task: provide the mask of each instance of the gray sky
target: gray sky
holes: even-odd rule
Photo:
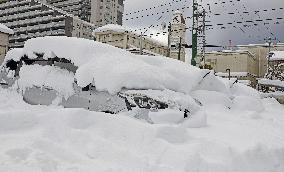
[[[207,44],[228,45],[230,39],[234,45],[238,44],[259,43],[263,43],[265,38],[272,37],[272,38],[277,37],[278,41],[284,42],[284,19],[280,20],[275,19],[280,17],[284,18],[284,9],[279,9],[284,6],[284,0],[232,0],[233,4],[228,1],[230,0],[205,0],[204,5],[209,12],[209,9],[206,4],[211,4],[210,8],[212,12],[207,19],[210,21],[214,28],[206,32],[207,36]],[[168,5],[174,0],[125,0],[125,13],[128,13],[148,8],[147,11],[137,13],[124,16],[124,25],[134,28],[141,28],[148,27],[152,24],[158,25],[164,22],[168,23],[172,15],[172,10],[180,9],[185,6],[190,6],[190,9],[180,10],[184,12],[184,16],[192,16],[191,0],[175,0],[176,2],[172,5]],[[280,22],[280,24],[274,24],[264,25],[264,22],[244,23],[249,25],[258,24],[257,26],[252,26],[244,27],[243,24],[238,24],[228,25],[229,22],[235,23],[239,21],[245,21],[256,20],[259,19],[274,19],[267,22],[272,23]],[[156,27],[151,29],[148,33],[162,32],[162,27]],[[166,6],[161,7],[150,10],[149,8],[155,6],[167,3]],[[190,45],[191,33],[187,31],[187,40]],[[191,27],[193,21],[189,18],[186,25]],[[225,24],[226,29],[221,29],[221,26],[216,26],[216,24],[221,24]],[[157,12],[167,11],[168,8],[171,11],[156,15]],[[159,36],[158,39],[166,39],[166,36]],[[132,17],[139,17],[138,19],[133,19],[125,20]],[[146,15],[150,13],[150,17],[141,17]],[[255,15],[255,11],[261,11]],[[159,20],[156,20],[161,16],[163,17]],[[236,13],[232,15],[227,13]],[[217,13],[222,15],[213,15]],[[220,3],[222,2],[227,2],[224,4]],[[250,12],[247,14],[242,12]],[[269,11],[262,11],[267,9]],[[274,8],[277,10],[272,10]],[[217,2],[217,4],[213,3]]]

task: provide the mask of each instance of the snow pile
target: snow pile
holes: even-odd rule
[[[96,33],[98,33],[110,31],[121,33],[125,33],[130,31],[130,29],[120,25],[114,24],[108,24],[104,26],[98,28],[93,31],[93,35],[94,37]]]
[[[181,122],[184,121],[184,113],[180,111],[165,109],[167,110],[162,110],[158,112],[150,112],[149,115],[150,119],[156,124],[171,124],[176,123],[176,124]]]
[[[164,57],[159,57],[139,58],[135,55],[115,47],[90,40],[76,38],[60,37],[42,37],[28,40],[25,44],[23,51],[29,58],[37,58],[36,53],[44,53],[44,59],[58,57],[70,60],[74,65],[79,67],[75,74],[75,78],[77,81],[79,86],[84,87],[92,83],[94,84],[99,91],[107,91],[113,94],[119,91],[123,88],[134,89],[157,89],[161,90],[168,89],[179,92],[185,93],[189,93],[196,85],[206,73],[207,71],[198,69],[176,60]],[[19,60],[19,56],[14,55],[15,50],[6,57],[6,61],[13,59],[16,61]]]
[[[13,59],[15,61],[19,61],[20,59],[24,54],[23,49],[21,48],[15,48],[10,50],[9,50],[6,55],[3,63],[1,64],[3,65],[9,61],[9,60]]]
[[[205,108],[202,113],[207,113],[207,125],[202,128],[192,128],[195,122],[186,121],[180,124],[181,113],[175,118],[176,124],[166,122],[172,117],[159,119],[164,114],[177,113],[168,111],[156,112],[155,117],[163,124],[151,124],[134,119],[122,114],[116,115],[111,115],[79,109],[65,109],[57,107],[31,106],[24,103],[19,95],[12,91],[0,89],[0,171],[23,172],[37,171],[50,172],[82,171],[86,172],[93,171],[113,172],[117,171],[132,172],[141,171],[154,172],[158,171],[169,172],[224,172],[233,171],[250,172],[254,171],[263,172],[284,172],[284,108],[272,99],[266,99],[262,100],[265,109],[257,114],[239,109],[232,111],[213,106]],[[194,121],[205,120],[201,118]]]
[[[261,79],[257,82],[260,84],[265,85],[269,85],[281,87],[284,87],[284,81],[278,80],[273,80],[265,79]]]
[[[10,34],[14,34],[14,31],[6,26],[0,23],[0,32]]]
[[[270,61],[284,60],[284,51],[273,51],[269,53],[269,57],[268,57]]]
[[[25,91],[29,88],[33,88],[35,86],[37,87],[56,90],[60,95],[58,96],[68,97],[74,94],[73,84],[74,82],[74,74],[66,70],[64,70],[58,67],[52,66],[43,66],[39,65],[35,64],[37,65],[25,65],[21,67],[19,74],[19,78],[17,84],[19,88],[23,91]]]

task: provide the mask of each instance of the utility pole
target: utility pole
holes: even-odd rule
[[[172,31],[171,27],[171,23],[170,21],[168,28],[168,46],[167,57],[170,57],[171,43],[171,31],[172,33],[171,29]]]
[[[143,42],[143,39],[142,41],[143,37],[143,33],[141,31],[140,40],[140,53],[138,54],[143,55],[143,44],[142,46]]]
[[[196,66],[197,48],[197,44],[198,28],[198,5],[197,0],[193,0],[193,15],[192,20],[193,18],[192,36],[192,55],[191,64],[194,66]]]
[[[182,38],[180,36],[179,40],[178,49],[179,49],[178,54],[178,60],[182,59],[181,58],[181,54],[182,42]]]
[[[206,26],[205,22],[206,24],[206,13],[205,9],[203,9],[202,16],[203,17],[202,24],[202,59],[204,60],[204,64],[203,69],[205,69],[206,63],[205,53],[206,41],[206,36],[205,34]]]

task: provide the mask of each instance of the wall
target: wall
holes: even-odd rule
[[[130,49],[135,47],[135,48],[139,49],[140,47],[140,37],[137,35],[130,33],[123,33],[111,31],[107,31],[109,32],[97,33],[95,34],[96,40],[97,41],[109,44],[119,48],[126,49]],[[144,51],[146,50],[155,54],[157,54],[165,56],[167,55],[167,47],[158,43],[147,38],[143,38],[142,41],[142,46]]]
[[[267,61],[267,57],[269,50],[269,48],[268,47],[264,47],[264,45],[256,45],[254,46],[244,46],[240,47],[240,49],[247,50],[254,54],[257,60],[257,66],[258,64],[257,73],[259,78],[263,78],[265,74],[267,71],[267,65],[268,67]],[[276,46],[272,46],[271,51],[284,51],[284,45],[274,45]]]
[[[252,55],[248,52],[244,52],[240,53],[239,52],[233,53],[217,52],[215,53],[206,53],[205,60],[206,58],[206,64],[211,65],[211,66],[215,72],[218,72],[227,73],[226,69],[230,69],[231,72],[245,72],[249,73],[249,75],[245,77],[238,77],[238,79],[243,80],[249,80],[252,82],[252,86],[255,87],[256,83],[256,77],[258,72],[257,68],[257,59]]]
[[[9,35],[5,33],[1,33],[0,31],[0,65],[1,65],[3,61],[7,51],[8,51],[8,44],[9,40],[8,39]]]
[[[93,39],[92,32],[94,28],[95,27],[90,24],[82,20],[79,20],[75,18],[70,18],[73,20],[67,25],[66,23],[66,27],[69,27],[68,25],[70,24],[70,28],[71,26],[72,28],[72,37],[75,37],[89,39]]]

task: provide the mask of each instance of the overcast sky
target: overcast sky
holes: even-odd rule
[[[272,37],[272,38],[276,37],[278,41],[284,42],[284,19],[280,20],[275,19],[280,17],[284,18],[284,9],[279,9],[284,6],[284,0],[232,0],[232,3],[227,0],[206,0],[204,3],[205,9],[209,10],[208,2],[210,6],[211,13],[208,14],[207,20],[211,22],[214,27],[206,32],[208,44],[227,45],[230,39],[234,45],[238,44],[259,43],[263,43],[265,38]],[[124,15],[124,25],[134,28],[141,28],[148,27],[152,24],[158,25],[164,22],[168,23],[172,15],[172,11],[184,7],[192,6],[191,0],[125,0],[125,14],[144,9],[144,11],[134,14]],[[259,19],[272,19],[272,21],[264,21],[272,24],[264,25],[264,22],[261,22],[238,24],[235,22],[241,21],[245,22],[246,21],[258,20]],[[187,8],[184,10],[180,10],[184,12],[184,16],[192,16],[192,8]],[[156,27],[151,29],[148,33],[162,32],[162,27]],[[190,45],[191,39],[191,34],[189,30],[187,33],[187,40]],[[161,7],[150,10],[149,8],[167,3],[166,6]],[[192,23],[191,19],[186,20],[187,25],[191,27]],[[221,29],[221,26],[215,26],[218,24],[225,24],[226,29]],[[163,15],[159,14],[155,14],[158,12],[167,11],[168,8],[171,12],[165,12]],[[166,39],[166,36],[159,36],[159,39]],[[243,24],[252,25],[244,28]],[[168,4],[174,1],[179,1],[173,3],[173,6]],[[132,17],[139,17],[138,19],[128,19]],[[232,25],[228,25],[229,22],[236,23]],[[146,15],[149,14],[149,17],[141,17]],[[261,11],[255,15],[255,11]],[[280,24],[275,24],[278,20]],[[236,13],[231,15],[227,13]],[[258,24],[257,26],[253,26],[253,24]],[[220,15],[213,15],[215,14],[222,14]],[[221,2],[227,2],[222,4]],[[145,9],[148,9],[146,13]],[[244,12],[250,12],[248,13],[242,13]],[[262,11],[267,10],[269,11]]]

